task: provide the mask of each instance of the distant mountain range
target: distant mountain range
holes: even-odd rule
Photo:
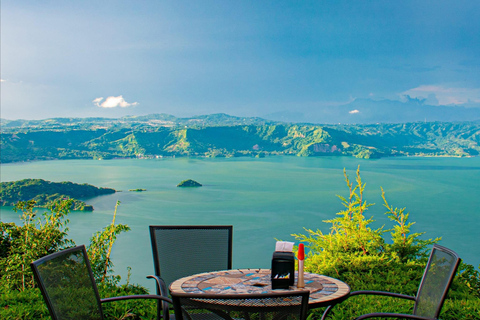
[[[287,123],[320,124],[370,124],[393,123],[430,122],[438,121],[442,122],[469,121],[480,120],[480,107],[452,106],[435,106],[424,104],[423,100],[407,98],[407,101],[357,99],[347,104],[336,106],[319,106],[306,111],[295,111],[287,110],[266,114],[261,117],[239,117],[221,113],[181,118],[166,114],[154,114],[139,116],[127,116],[119,118],[102,118],[98,117],[80,118],[53,118],[41,120],[14,120],[0,119],[2,127],[33,127],[38,126],[45,127],[86,125],[90,123],[101,126],[106,125],[135,126],[141,123],[147,123],[155,125],[176,126],[190,126],[195,125],[204,126],[227,125],[252,125],[271,124],[279,122]]]
[[[177,118],[163,113],[139,117],[125,117],[116,119],[100,118],[60,118],[41,120],[2,120],[0,158],[2,163],[35,160],[70,159],[156,158],[178,156],[225,157],[284,155],[306,156],[343,155],[361,158],[372,158],[396,156],[478,156],[480,152],[480,121],[448,122],[425,122],[366,124],[327,124],[323,125],[307,123],[286,123],[256,118],[245,118],[219,114],[208,115],[189,118]]]
[[[232,116],[222,113],[203,115],[184,118],[178,118],[172,115],[166,114],[153,114],[141,116],[129,116],[118,118],[102,118],[98,117],[78,118],[52,118],[41,120],[14,120],[0,119],[3,132],[7,132],[11,129],[16,130],[23,128],[33,129],[38,128],[46,129],[65,128],[111,128],[120,127],[124,128],[131,127],[154,126],[171,127],[214,126],[223,125],[221,126],[244,125],[257,125],[272,124],[279,121],[268,120],[256,117],[240,117]]]
[[[408,99],[405,102],[390,100],[357,99],[347,104],[338,106],[318,107],[307,112],[291,111],[282,111],[264,115],[264,118],[271,120],[298,123],[337,124],[360,124],[391,123],[428,122],[439,121],[443,122],[462,121],[480,120],[480,107],[450,106],[434,106],[424,104],[423,100],[413,99]]]

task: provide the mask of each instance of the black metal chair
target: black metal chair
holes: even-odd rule
[[[175,313],[176,320],[202,320],[219,319],[232,320],[236,319],[255,320],[305,320],[307,316],[309,295],[311,293],[307,290],[302,291],[288,291],[260,294],[218,294],[196,293],[172,293],[172,297]]]
[[[96,285],[86,251],[85,246],[81,245],[51,254],[32,262],[31,265],[36,281],[40,289],[51,316],[53,320],[104,319],[104,314],[102,308],[103,303],[122,300],[137,299],[156,299],[163,302],[170,303],[172,302],[169,298],[157,295],[135,295],[115,297],[101,299]]]
[[[437,319],[440,313],[445,299],[461,260],[455,252],[449,249],[439,245],[434,245],[427,264],[416,296],[414,297],[402,294],[378,291],[356,291],[351,293],[350,297],[357,295],[378,295],[414,300],[413,314],[383,313],[371,313],[355,318],[358,320],[376,317],[391,318],[418,319],[428,320]],[[333,306],[329,306],[325,311],[321,319],[325,319]]]
[[[146,276],[156,280],[157,295],[168,296],[168,286],[175,280],[180,278],[198,273],[231,269],[232,267],[232,250],[233,226],[166,226],[149,226],[150,232],[154,263],[155,275]],[[163,313],[164,319],[168,319],[168,304],[163,302],[159,303],[159,309],[163,308]]]

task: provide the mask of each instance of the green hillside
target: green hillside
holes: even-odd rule
[[[192,120],[169,118],[164,115],[156,118],[152,116],[125,120],[108,121],[104,119],[74,120],[71,123],[57,119],[53,121],[12,123],[7,121],[8,126],[2,128],[1,141],[1,163],[37,160],[62,159],[88,159],[143,158],[179,156],[222,157],[282,155],[311,156],[337,155],[365,158],[375,158],[393,156],[477,156],[480,151],[480,124],[476,122],[445,122],[363,125],[330,125],[326,126],[306,124],[267,123],[255,118],[240,118],[219,114],[206,118],[198,117]]]

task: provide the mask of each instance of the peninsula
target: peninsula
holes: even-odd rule
[[[38,207],[47,207],[54,202],[58,200],[68,198],[73,200],[73,205],[72,210],[81,211],[94,211],[93,206],[87,204],[79,199],[91,198],[96,196],[115,193],[116,190],[109,188],[100,188],[87,184],[78,184],[71,182],[53,182],[40,179],[26,179],[18,181],[1,182],[0,201],[0,206],[13,206],[20,201],[24,201],[35,200]]]

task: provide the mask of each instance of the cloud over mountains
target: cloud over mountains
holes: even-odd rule
[[[403,95],[424,100],[426,104],[437,105],[458,105],[470,103],[480,103],[480,88],[472,88],[450,87],[439,85],[422,85],[415,88],[405,91]]]
[[[443,122],[480,120],[480,107],[467,107],[467,105],[431,105],[426,103],[427,99],[413,98],[406,96],[406,101],[386,100],[358,99],[346,104],[338,106],[320,106],[312,108],[308,111],[294,111],[287,110],[263,115],[262,117],[270,120],[305,123],[334,124],[362,124],[385,123],[401,123],[425,121],[429,122],[434,121],[441,121]]]

